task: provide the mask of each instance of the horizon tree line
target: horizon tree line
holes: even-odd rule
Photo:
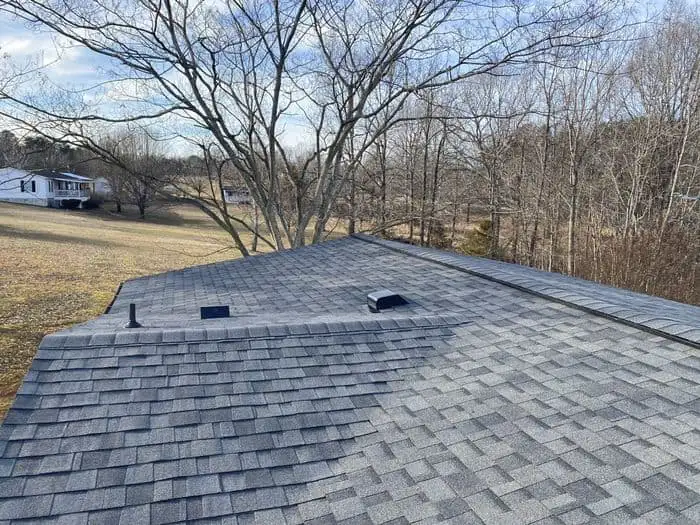
[[[670,2],[657,19],[623,17],[625,2],[476,2],[432,1],[367,3],[228,1],[195,12],[187,2],[170,1],[164,10],[145,0],[132,0],[129,10],[115,11],[110,0],[89,3],[1,0],[0,10],[56,33],[114,63],[114,82],[136,84],[143,97],[117,115],[86,106],[76,93],[66,92],[57,106],[0,85],[0,114],[29,130],[90,151],[105,164],[158,196],[195,204],[227,231],[241,254],[251,253],[240,233],[252,233],[255,240],[277,250],[319,241],[340,221],[349,232],[365,230],[584,277],[695,303],[700,302],[698,282],[699,245],[698,110],[700,27],[697,11],[681,2]],[[191,143],[197,154],[152,168],[119,146],[147,135],[155,145],[173,138]],[[259,222],[230,208],[223,198],[223,185],[246,185],[255,201]],[[306,131],[308,142],[290,147],[282,136],[291,121]],[[162,149],[154,158],[174,157]]]

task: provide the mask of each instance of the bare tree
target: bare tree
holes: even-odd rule
[[[22,141],[27,131],[18,126],[16,121],[0,112],[0,124],[3,129],[0,132],[0,168],[12,167],[23,168],[27,149],[22,147]],[[0,105],[8,98],[7,93],[16,89],[22,82],[26,76],[36,72],[36,68],[31,63],[19,64],[11,61],[11,57],[0,48]],[[6,179],[5,184],[11,182]]]
[[[618,1],[545,3],[478,2],[451,0],[417,0],[413,2],[339,3],[327,0],[278,2],[226,0],[210,7],[181,0],[147,1],[98,0],[88,3],[41,0],[1,0],[0,9],[55,32],[113,62],[116,84],[129,82],[142,96],[120,116],[78,103],[68,112],[47,106],[43,101],[9,94],[12,107],[39,112],[45,120],[65,124],[59,134],[77,140],[83,139],[90,122],[176,119],[206,130],[247,185],[277,248],[303,245],[307,228],[313,226],[312,243],[320,240],[350,171],[342,166],[356,164],[373,144],[391,126],[412,94],[462,79],[498,73],[504,65],[542,59],[553,48],[586,45],[620,27],[608,17],[619,7]],[[294,121],[304,128],[313,147],[296,174],[282,133]],[[360,123],[374,122],[381,113],[382,125],[364,127],[373,131],[348,160],[346,144]],[[299,195],[300,209],[289,210],[282,205],[287,181]]]
[[[674,210],[677,195],[683,195],[678,191],[681,186],[693,186],[694,180],[683,181],[684,175],[694,179],[698,170],[687,170],[688,161],[695,160],[691,146],[700,136],[700,39],[698,32],[700,25],[700,17],[683,4],[676,5],[665,25],[643,44],[637,51],[631,65],[631,77],[645,111],[652,119],[664,126],[674,146],[668,153],[669,162],[666,166],[665,181],[664,210],[660,217],[658,237],[661,241]]]
[[[490,233],[488,254],[495,257],[501,253],[501,219],[503,215],[512,214],[514,210],[505,185],[506,162],[507,154],[511,149],[513,133],[524,121],[528,113],[528,101],[523,90],[523,85],[518,77],[491,77],[477,80],[464,93],[460,108],[465,118],[459,134],[466,139],[461,152],[463,162],[474,165],[476,173],[486,182],[488,194],[484,196],[484,204],[488,207],[490,222]]]
[[[567,272],[571,275],[575,274],[577,216],[579,212],[579,201],[580,181],[585,159],[597,144],[598,134],[597,125],[602,122],[602,116],[605,112],[606,104],[610,99],[611,80],[615,71],[606,71],[607,64],[603,64],[602,60],[606,58],[600,49],[596,50],[591,48],[576,56],[578,67],[567,71],[562,83],[563,95],[563,114],[566,137],[567,169],[568,181],[567,203],[568,209],[566,265]],[[595,71],[600,71],[605,74],[595,74]]]
[[[157,186],[161,181],[166,179],[161,172],[167,165],[164,161],[163,145],[156,140],[144,129],[131,129],[105,138],[99,141],[102,163],[100,170],[109,183],[111,195],[117,207],[117,212],[121,212],[123,203],[134,204],[137,208],[141,219],[145,218],[147,208],[151,206],[156,196]]]
[[[5,130],[0,131],[0,168],[11,167],[22,167],[24,152],[19,138],[10,130],[5,129]]]

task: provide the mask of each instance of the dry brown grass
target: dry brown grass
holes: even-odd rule
[[[0,422],[8,409],[44,335],[99,315],[109,303],[119,282],[138,276],[237,257],[238,253],[232,250],[219,251],[231,245],[227,235],[195,208],[184,207],[156,210],[150,219],[124,218],[103,210],[87,211],[57,210],[0,203]]]

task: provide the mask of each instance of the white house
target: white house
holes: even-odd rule
[[[13,168],[2,168],[0,172],[0,201],[28,204],[49,207],[56,207],[71,206],[77,204],[82,207],[83,203],[89,199],[94,187],[94,179],[71,173],[66,173],[50,170],[29,171]]]
[[[234,204],[244,204],[248,205],[252,203],[251,197],[248,189],[240,189],[228,187],[224,187],[223,190],[224,195],[224,199],[227,203]]]

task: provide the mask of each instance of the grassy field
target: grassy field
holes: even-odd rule
[[[144,221],[128,214],[121,216],[105,210],[80,211],[58,210],[0,203],[0,422],[9,407],[42,337],[46,334],[99,315],[109,303],[119,283],[133,277],[236,257],[239,253],[227,248],[230,244],[228,236],[198,210],[186,207],[164,208],[155,211]]]

